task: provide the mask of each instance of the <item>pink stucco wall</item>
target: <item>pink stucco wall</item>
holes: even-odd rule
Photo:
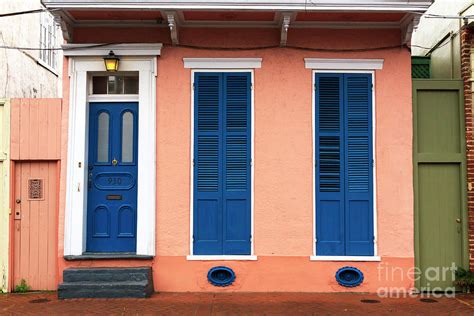
[[[189,235],[191,116],[191,70],[183,68],[183,57],[262,57],[262,69],[256,69],[254,85],[255,100],[254,107],[255,129],[254,246],[258,261],[224,262],[237,271],[237,283],[225,291],[340,291],[345,290],[334,282],[334,274],[338,268],[347,265],[359,266],[366,274],[366,282],[356,290],[375,292],[381,286],[410,288],[414,283],[405,276],[414,264],[413,231],[412,131],[410,52],[401,48],[355,53],[326,53],[281,48],[245,51],[197,50],[165,46],[158,62],[157,91],[157,183],[156,258],[151,261],[129,261],[67,262],[62,259],[63,246],[66,163],[62,164],[60,205],[59,272],[68,266],[153,265],[155,280],[155,289],[159,291],[217,291],[206,282],[206,273],[209,268],[223,262],[187,261],[185,256],[189,254]],[[312,71],[304,68],[305,57],[348,58],[384,58],[384,68],[375,74],[376,130],[376,190],[378,243],[377,248],[383,262],[310,262],[309,257],[313,251],[312,128],[311,124],[312,90]],[[400,44],[399,30],[334,30],[292,29],[289,34],[288,45],[334,48],[353,48],[391,46]],[[180,33],[181,43],[196,45],[241,47],[275,45],[279,39],[279,31],[271,29],[184,29]],[[163,29],[94,29],[80,28],[74,34],[76,42],[106,42],[117,36],[119,41],[170,42]],[[65,76],[62,153],[63,162],[67,156],[68,78]],[[402,278],[389,277],[390,271],[400,268],[404,270]]]

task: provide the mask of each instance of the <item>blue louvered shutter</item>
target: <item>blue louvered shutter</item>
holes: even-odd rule
[[[318,255],[344,255],[344,180],[343,129],[343,115],[342,111],[343,97],[343,74],[316,74],[316,81],[317,88],[316,93],[315,123],[316,131],[316,148],[315,152],[316,170],[316,250]]]
[[[222,163],[221,155],[222,149],[222,115],[221,111],[222,93],[221,81],[223,76],[218,73],[195,73],[195,79],[194,96],[195,100],[194,109],[195,113],[194,118],[194,194],[193,251],[194,255],[217,255],[222,254],[222,222],[223,218],[222,209],[222,187],[221,183]]]
[[[250,91],[251,78],[249,73],[223,73],[224,82],[223,133],[224,148],[223,163],[224,170],[223,175],[224,179],[223,188],[223,254],[228,255],[248,255],[252,252],[250,248],[251,228],[251,186],[250,181],[251,137],[250,104],[251,100]]]
[[[345,126],[345,171],[346,176],[345,183],[345,233],[346,255],[370,256],[374,254],[373,208],[373,204],[372,131],[372,76],[368,74],[344,74],[344,88],[345,94],[344,98]]]

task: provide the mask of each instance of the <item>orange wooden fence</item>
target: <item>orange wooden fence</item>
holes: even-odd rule
[[[11,140],[10,144],[12,167],[12,190],[11,208],[10,261],[11,289],[20,284],[23,279],[34,290],[55,290],[57,286],[58,204],[60,157],[61,148],[60,144],[61,118],[61,99],[12,99],[11,104]]]
[[[11,104],[11,160],[60,160],[60,141],[61,119],[61,99],[12,99]]]

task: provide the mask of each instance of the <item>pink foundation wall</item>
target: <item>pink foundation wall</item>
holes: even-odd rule
[[[62,259],[63,249],[68,103],[68,77],[64,77],[64,94],[61,185],[59,229],[59,272],[70,266],[152,265],[154,269],[155,289],[159,291],[221,291],[206,282],[207,269],[224,262],[188,261],[190,228],[189,215],[190,196],[191,96],[191,70],[183,67],[183,57],[261,57],[263,68],[255,70],[254,89],[255,98],[254,107],[255,130],[254,245],[258,261],[228,261],[223,263],[234,268],[237,274],[237,283],[224,291],[345,291],[335,282],[334,275],[338,268],[347,265],[360,267],[367,278],[362,286],[351,290],[375,292],[381,285],[408,288],[414,285],[405,275],[414,264],[413,231],[412,136],[411,85],[410,52],[401,48],[377,51],[350,53],[325,53],[276,48],[253,51],[232,51],[198,50],[165,46],[158,60],[157,93],[157,185],[156,258],[151,261],[109,261],[67,262]],[[312,119],[312,71],[304,68],[305,57],[346,58],[384,58],[384,68],[375,74],[376,156],[376,189],[378,244],[378,255],[382,256],[382,262],[310,262],[309,257],[313,253]],[[399,30],[332,30],[292,29],[289,34],[288,45],[334,48],[350,48],[392,46],[400,44]],[[274,45],[278,43],[279,32],[272,29],[253,30],[247,29],[184,29],[180,33],[180,43],[193,45],[244,47]],[[81,29],[74,32],[76,42],[105,42],[117,35],[119,41],[142,42],[158,41],[166,43],[170,40],[163,29]],[[402,269],[404,277],[397,278],[388,277],[392,268]],[[379,271],[377,267],[383,266],[387,269]]]

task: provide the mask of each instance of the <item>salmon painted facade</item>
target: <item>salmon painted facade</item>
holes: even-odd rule
[[[414,291],[416,278],[415,245],[414,139],[410,42],[420,14],[426,11],[431,1],[320,1],[307,4],[303,1],[75,1],[43,0],[47,9],[53,9],[64,35],[63,98],[49,102],[51,122],[28,135],[48,140],[48,146],[37,147],[31,138],[25,156],[36,150],[49,152],[42,157],[13,164],[11,176],[28,187],[44,185],[49,193],[41,197],[42,204],[23,206],[22,212],[42,217],[38,226],[27,225],[32,235],[43,229],[49,238],[35,240],[34,246],[49,250],[39,254],[39,271],[32,275],[22,258],[22,249],[12,243],[12,289],[22,278],[38,289],[59,288],[61,298],[89,296],[78,289],[77,280],[124,289],[131,285],[114,279],[117,274],[145,273],[141,285],[145,292],[217,291],[266,292],[371,292]],[[16,137],[26,142],[25,137],[12,132],[11,157],[18,151]],[[30,104],[29,118],[37,118],[34,104]],[[121,294],[98,292],[97,296],[113,297]],[[104,59],[115,67],[113,72],[106,70]],[[12,103],[12,117],[19,110]],[[111,280],[94,277],[102,273]],[[27,176],[37,169],[39,176]],[[12,193],[12,205],[19,197]],[[47,183],[30,181],[45,178]]]

